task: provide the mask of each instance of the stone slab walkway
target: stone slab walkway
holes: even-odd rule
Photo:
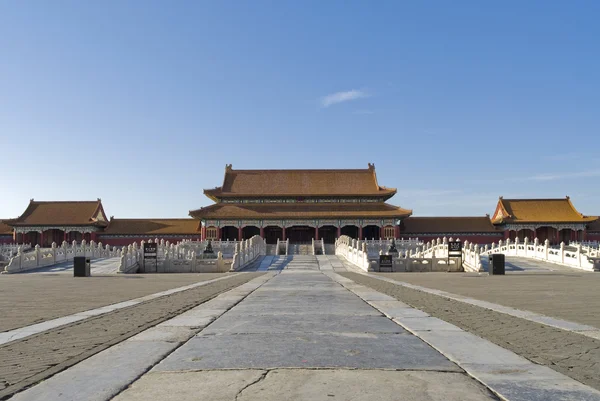
[[[572,400],[600,401],[599,392],[545,366],[537,364],[460,327],[429,313],[426,307],[415,309],[384,287],[377,291],[369,280],[393,286],[389,283],[362,275],[343,273],[344,263],[319,255],[286,257],[285,265],[267,272],[212,299],[169,319],[91,357],[15,396],[15,401],[58,400],[124,401],[156,399],[167,400],[333,400],[382,400],[395,399],[423,401],[490,400],[528,401],[533,400],[555,401]]]
[[[486,388],[467,376],[461,368],[321,272],[323,265],[316,257],[294,256],[283,271],[264,284],[166,358],[119,396],[115,400],[140,400],[158,396],[167,400],[312,400],[351,399],[355,400],[394,399],[401,393],[406,400],[487,400],[496,399]]]

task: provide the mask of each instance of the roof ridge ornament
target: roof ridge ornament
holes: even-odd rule
[[[375,164],[373,163],[368,163],[368,169],[370,170],[374,170],[375,168]]]

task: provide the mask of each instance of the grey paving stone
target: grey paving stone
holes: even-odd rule
[[[568,321],[540,315],[529,315],[528,319],[536,322],[559,328],[570,331],[583,331],[585,332],[598,330],[594,327],[590,326]]]
[[[464,364],[463,367],[472,375],[506,399],[512,401],[561,401],[566,400],[589,401],[600,401],[600,392],[567,377],[547,367],[533,364],[525,365],[496,365]]]
[[[178,317],[202,318],[208,317],[212,317],[216,318],[216,317],[220,316],[228,310],[226,309],[210,309],[202,308],[203,305],[198,306],[185,312],[177,316]]]
[[[532,363],[526,359],[521,357],[516,354],[468,332],[460,331],[451,331],[446,330],[442,331],[420,331],[418,336],[437,349],[452,360],[460,364],[468,363],[473,364],[502,365],[527,365]],[[406,325],[406,329],[410,329],[410,325]]]
[[[237,302],[234,302],[230,299],[221,299],[217,298],[212,299],[204,303],[207,309],[212,309],[219,310],[221,309],[226,310],[231,308]]]
[[[390,309],[403,308],[407,308],[411,307],[409,305],[397,300],[392,300],[394,301],[372,301],[368,303],[379,310]]]
[[[363,401],[382,400],[439,401],[487,401],[496,399],[485,388],[464,374],[456,373],[401,371],[337,370],[295,370],[266,371],[258,370],[241,370],[188,372],[172,373],[149,373],[118,396],[113,401],[145,401],[153,399],[168,401],[172,400],[183,401],[201,400],[214,401],[279,401],[283,400],[298,401],[320,401],[343,400]]]
[[[245,334],[272,333],[324,333],[328,332],[333,333],[337,332],[350,333],[407,333],[404,329],[387,318],[382,316],[354,316],[350,317],[338,315],[292,315],[274,316],[270,315],[248,316],[241,316],[228,313],[220,318],[200,333],[202,335]]]
[[[306,295],[288,294],[281,292],[275,292],[270,295],[260,296],[249,296],[244,303],[246,305],[258,305],[271,304],[292,305],[301,304],[306,305],[339,304],[350,303],[358,305],[364,302],[358,297],[347,291],[340,293],[334,293],[325,291],[321,294],[315,293],[310,293]]]
[[[113,401],[147,401],[151,400],[196,401],[200,400],[207,401],[233,401],[241,390],[260,379],[266,372],[259,370],[231,370],[227,371],[215,371],[168,373],[152,373],[145,375],[128,389],[113,399]]]
[[[181,315],[174,318],[168,320],[157,325],[157,327],[169,327],[167,326],[176,327],[203,328],[216,319],[212,316],[205,317],[191,316],[181,316]]]
[[[463,371],[413,335],[403,334],[371,334],[367,336],[347,334],[343,336],[327,334],[247,334],[249,335],[198,336],[193,338],[154,368],[153,371],[173,371],[211,369],[289,368],[328,367],[340,367],[370,369],[399,369]]]
[[[81,312],[76,313],[75,315],[88,316],[93,316],[105,313],[111,312],[111,311],[126,307],[133,306],[138,304],[143,301],[137,300],[133,300],[129,301],[126,301],[115,304],[109,305],[103,307]],[[155,298],[157,297],[152,297]]]
[[[308,285],[298,285],[264,286],[256,290],[252,295],[255,296],[280,292],[286,292],[302,294],[306,292],[311,292],[320,293],[325,291],[342,292],[346,291],[343,287],[337,284],[333,283],[334,284],[322,283],[324,284]]]
[[[111,398],[175,348],[179,344],[166,342],[134,341],[125,341],[98,354],[52,377],[29,389],[15,395],[11,400],[18,401],[82,401],[104,401]]]
[[[178,343],[185,342],[195,334],[196,330],[186,326],[157,326],[146,330],[128,339],[127,341],[155,341],[174,342]]]
[[[370,303],[387,316],[393,319],[401,317],[428,317],[428,314],[418,309],[412,308],[405,304],[399,301],[372,301]]]
[[[393,320],[403,326],[409,327],[411,331],[415,332],[424,331],[441,330],[458,331],[462,331],[461,329],[440,319],[430,316],[425,317],[402,317],[394,318]]]
[[[235,306],[228,313],[257,315],[266,314],[278,315],[293,314],[326,314],[347,315],[351,316],[356,315],[368,315],[381,316],[381,313],[365,303],[359,304],[338,303],[332,304],[305,303],[300,299],[298,300],[279,304],[267,302],[259,303],[249,303],[243,302]]]
[[[269,372],[262,381],[242,391],[238,397],[238,401],[259,401],[300,400],[304,401],[359,400],[369,401],[376,400],[444,401],[487,401],[495,399],[487,389],[465,375],[456,373],[400,371],[333,370],[275,370]]]

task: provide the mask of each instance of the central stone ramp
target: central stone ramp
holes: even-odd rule
[[[213,400],[342,400],[403,399],[419,401],[497,400],[487,389],[466,375],[462,369],[418,338],[409,333],[357,296],[321,272],[315,256],[294,256],[278,274],[257,289],[157,365],[115,400],[122,401],[157,399],[190,400],[202,399]]]
[[[156,367],[155,371],[169,371],[242,368],[331,368],[335,367],[373,369],[405,369],[462,372],[459,368],[419,339],[410,334],[357,297],[318,271],[313,257],[313,261],[294,258],[283,272],[257,290]]]

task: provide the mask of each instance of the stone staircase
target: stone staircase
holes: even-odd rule
[[[289,247],[289,255],[312,255],[312,245],[310,244],[290,244]]]
[[[266,247],[266,255],[277,255],[276,249],[277,245],[275,244],[267,244]]]
[[[325,244],[324,247],[324,254],[327,255],[334,255],[335,253],[335,244]]]

